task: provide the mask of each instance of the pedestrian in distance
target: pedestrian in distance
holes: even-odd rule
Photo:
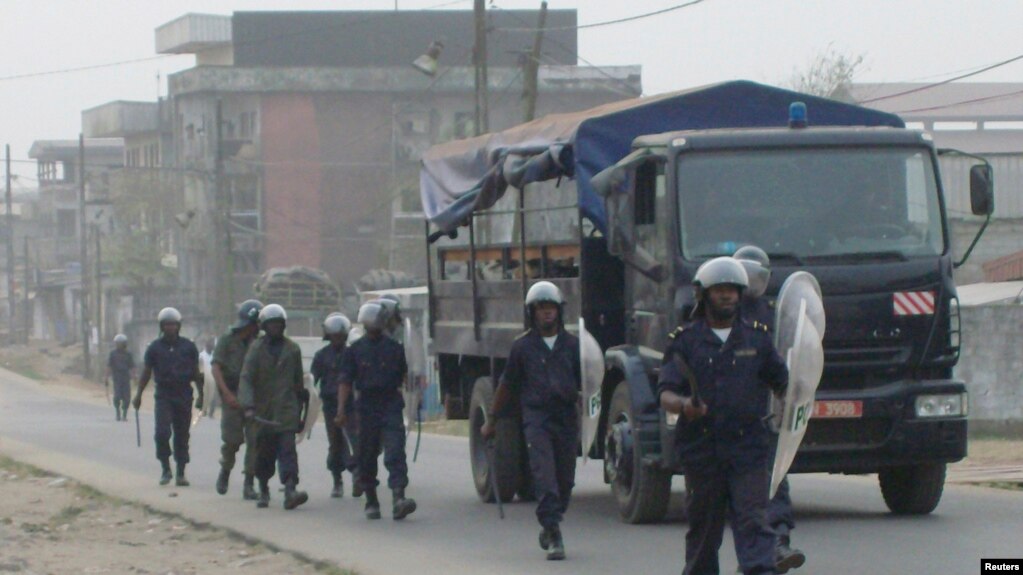
[[[764,295],[771,277],[770,259],[767,253],[757,246],[747,245],[736,251],[733,256],[745,268],[749,281],[749,286],[743,293],[740,305],[740,314],[747,321],[765,325],[773,336],[775,321],[775,310],[772,302]],[[800,567],[805,563],[805,555],[802,550],[791,548],[791,532],[795,527],[789,484],[787,477],[780,482],[774,497],[770,501],[767,508],[768,523],[776,535],[775,560],[775,570],[779,575]],[[770,472],[777,443],[777,433],[772,435],[772,457],[768,457],[768,468]]]
[[[199,365],[204,384],[204,389],[207,388],[206,381],[212,381],[212,359],[216,342],[215,338],[209,337],[204,340],[203,347],[199,354]],[[218,407],[220,406],[219,394],[213,393],[206,397],[207,403],[204,407],[209,418],[214,418]]]
[[[111,378],[113,382],[113,404],[115,408],[115,420],[120,421],[127,421],[127,412],[131,397],[131,382],[135,375],[135,363],[132,353],[127,349],[128,339],[124,334],[117,334],[113,340],[115,347],[110,353],[108,357],[104,381],[106,386],[110,386]]]
[[[295,488],[299,482],[299,464],[295,437],[303,428],[304,408],[308,407],[308,392],[305,388],[301,352],[297,343],[285,336],[287,315],[284,308],[277,304],[268,304],[259,313],[259,322],[264,334],[248,348],[241,372],[238,399],[247,420],[254,423],[257,430],[255,435],[256,457],[254,471],[259,483],[258,508],[266,508],[270,501],[269,481],[274,475],[276,465],[285,488],[283,507],[287,510],[294,509],[308,500],[308,494]]]
[[[196,391],[195,408],[201,409],[203,401],[203,388],[198,366],[198,350],[192,341],[180,335],[182,316],[176,308],[162,308],[157,317],[161,336],[149,344],[144,355],[144,367],[132,406],[137,410],[141,407],[142,395],[151,378],[155,379],[155,431],[156,455],[162,466],[161,485],[167,485],[172,479],[169,460],[173,454],[176,465],[175,485],[180,486],[189,486],[184,470],[189,461],[189,439],[193,397],[191,384],[195,385]],[[170,445],[173,438],[173,451]]]
[[[676,427],[676,454],[683,465],[689,497],[686,506],[690,526],[686,535],[684,575],[719,573],[718,555],[726,519],[730,516],[739,566],[746,575],[775,573],[775,535],[767,523],[769,481],[768,462],[772,455],[770,432],[763,419],[768,409],[768,390],[782,394],[787,383],[788,371],[773,345],[767,326],[739,317],[740,299],[749,282],[744,266],[730,256],[709,260],[697,272],[693,282],[697,292],[696,320],[690,325],[675,330],[665,354],[657,390],[661,407],[669,413],[682,415]]]
[[[355,403],[350,401],[346,404],[348,419],[344,428],[337,426],[334,421],[338,411],[338,380],[340,373],[342,359],[351,325],[349,320],[343,313],[331,313],[322,324],[323,340],[330,342],[314,354],[310,370],[322,401],[322,408],[328,440],[328,451],[326,465],[332,476],[333,482],[331,498],[343,498],[343,487],[342,472],[347,471],[353,475],[353,496],[358,498],[362,494],[357,475],[356,448],[354,444],[357,436],[354,414]]]
[[[385,334],[386,320],[383,308],[378,302],[369,302],[360,307],[358,319],[365,331],[365,335],[348,347],[343,356],[338,382],[339,386],[337,414],[334,421],[339,428],[348,424],[348,403],[356,392],[355,413],[358,423],[358,471],[360,485],[366,496],[365,514],[368,519],[379,519],[381,515],[377,489],[378,455],[384,452],[384,464],[388,471],[388,485],[392,492],[392,516],[394,520],[402,520],[415,511],[417,506],[415,500],[406,497],[405,492],[409,482],[405,449],[406,437],[403,416],[404,400],[401,393],[407,372],[405,353],[401,344]]]
[[[240,304],[236,323],[218,339],[212,355],[210,369],[223,403],[221,418],[221,445],[220,471],[216,484],[216,491],[222,495],[227,493],[231,473],[236,461],[236,455],[242,444],[246,445],[243,467],[244,480],[242,494],[244,500],[257,500],[257,495],[254,488],[254,475],[255,451],[253,433],[246,424],[243,409],[237,398],[242,370],[246,354],[251,344],[259,334],[259,314],[264,306],[260,301],[250,299]]]
[[[576,458],[579,445],[579,408],[581,381],[580,350],[579,340],[564,329],[564,300],[559,288],[550,282],[540,281],[529,288],[524,304],[532,327],[516,339],[512,347],[489,413],[481,432],[485,439],[495,435],[495,418],[506,416],[513,400],[521,405],[522,422],[537,505],[536,516],[542,528],[539,537],[540,547],[547,552],[547,560],[561,560],[565,558],[565,547],[560,525],[567,510],[574,485]]]

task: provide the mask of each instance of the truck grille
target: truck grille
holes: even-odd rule
[[[803,442],[804,446],[817,447],[853,446],[861,448],[879,445],[885,441],[889,434],[893,423],[888,419],[870,418],[868,419],[812,419],[809,423]]]

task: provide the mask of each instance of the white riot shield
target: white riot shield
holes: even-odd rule
[[[598,342],[586,329],[584,320],[580,317],[578,333],[580,343],[581,383],[582,408],[580,429],[584,462],[588,459],[588,454],[597,435],[601,411],[601,387],[605,372],[605,366],[603,353]]]
[[[300,443],[305,439],[310,438],[314,427],[322,410],[322,400],[320,399],[318,391],[313,384],[313,379],[311,374],[304,374],[304,383],[306,391],[309,393],[310,399],[303,428],[296,439],[296,443]]]
[[[411,318],[406,317],[404,321],[404,347],[408,372],[403,389],[403,394],[405,405],[405,420],[409,430],[419,417],[419,409],[422,399],[424,377],[426,372],[422,333],[414,328]]]
[[[773,464],[770,493],[772,498],[791,465],[805,434],[813,410],[815,394],[823,372],[824,358],[822,341],[825,318],[819,285],[810,273],[798,272],[788,278],[780,291],[778,300],[775,333],[776,347],[788,365],[789,381],[783,401],[775,403],[774,421],[778,428],[778,443]]]

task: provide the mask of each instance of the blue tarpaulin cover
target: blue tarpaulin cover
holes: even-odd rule
[[[806,102],[810,126],[880,126],[905,127],[897,115],[747,81],[731,81],[682,91],[609,103],[584,111],[546,116],[502,131],[433,146],[423,154],[420,178],[420,191],[425,215],[439,230],[448,231],[468,223],[468,217],[473,211],[489,208],[502,196],[509,185],[520,188],[528,183],[562,177],[575,178],[581,213],[601,230],[605,230],[604,204],[592,187],[590,179],[628,154],[634,139],[640,136],[682,130],[771,127],[788,126],[789,105],[796,101]]]

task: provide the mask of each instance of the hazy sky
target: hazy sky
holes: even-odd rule
[[[705,0],[698,5],[631,22],[579,30],[579,56],[596,65],[642,64],[644,93],[652,94],[730,79],[747,79],[783,85],[817,54],[828,49],[847,55],[864,55],[865,61],[856,80],[885,82],[937,80],[1023,54],[1023,0]],[[166,75],[193,65],[193,56],[172,56],[113,67],[19,78],[14,76],[154,57],[154,28],[188,12],[227,14],[248,10],[296,10],[395,9],[395,0],[0,0],[0,144],[10,143],[21,186],[34,186],[35,167],[26,161],[32,140],[78,137],[81,110],[114,100],[153,100],[166,92]],[[577,8],[579,24],[602,22],[680,5],[684,0],[549,0],[550,9]],[[1023,82],[1023,60],[969,79],[990,82]],[[399,9],[418,9],[450,3],[445,9],[471,9],[473,0],[398,0]],[[541,0],[495,0],[487,3],[496,8],[538,9]]]

